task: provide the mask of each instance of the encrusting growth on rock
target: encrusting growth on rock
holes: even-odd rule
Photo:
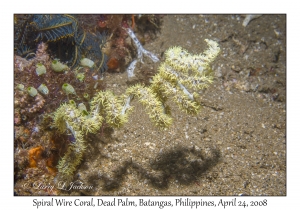
[[[99,91],[90,103],[91,107],[89,112],[84,109],[77,108],[74,100],[62,105],[55,111],[54,126],[62,133],[68,132],[74,139],[63,158],[60,161],[58,165],[59,176],[62,178],[70,178],[73,174],[80,163],[85,149],[85,145],[84,134],[97,132],[100,128],[104,119],[112,127],[119,127],[128,121],[129,112],[134,108],[129,103],[136,97],[146,108],[147,113],[156,126],[163,128],[170,126],[173,121],[169,114],[169,110],[166,104],[166,99],[171,98],[183,110],[190,114],[197,114],[200,109],[200,104],[196,101],[197,95],[196,91],[208,87],[213,81],[213,76],[210,64],[214,61],[220,50],[217,42],[206,39],[209,48],[202,54],[196,55],[190,54],[185,50],[180,47],[172,47],[165,52],[166,57],[165,62],[161,63],[159,67],[158,72],[152,79],[151,85],[147,87],[143,85],[139,84],[129,87],[123,95],[117,97],[112,91]]]

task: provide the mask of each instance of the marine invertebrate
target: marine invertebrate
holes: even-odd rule
[[[85,99],[89,99],[90,97],[88,93],[84,93],[83,96]]]
[[[33,148],[29,150],[29,167],[35,167],[37,166],[37,162],[41,157],[42,152],[43,148],[40,146]]]
[[[62,63],[57,60],[53,60],[51,64],[51,67],[53,71],[58,72],[62,72],[69,69],[70,68],[66,65]]]
[[[55,112],[54,123],[58,130],[63,133],[67,131],[74,137],[75,141],[69,146],[67,151],[63,158],[60,161],[58,165],[58,169],[62,177],[65,178],[72,175],[78,165],[81,161],[83,153],[85,149],[84,133],[90,132],[93,133],[97,131],[101,127],[102,117],[97,113],[93,113],[93,116],[86,116],[81,110],[77,109],[74,101],[70,101],[70,103],[64,104]]]
[[[31,113],[26,113],[30,107],[32,107],[36,103],[34,98],[27,94],[27,87],[33,87],[37,89],[39,94],[38,98],[43,98],[44,102],[43,109],[39,109],[41,114],[44,114],[52,112],[59,107],[60,104],[67,99],[74,99],[77,103],[88,100],[83,97],[85,92],[92,96],[103,88],[103,82],[93,78],[94,74],[100,76],[95,70],[91,71],[88,67],[78,67],[74,69],[66,71],[63,73],[58,73],[52,70],[51,67],[52,60],[47,52],[52,52],[49,50],[45,52],[48,44],[40,43],[36,52],[36,56],[29,60],[24,59],[17,55],[14,57],[15,61],[15,69],[14,73],[15,79],[15,104],[19,103],[23,107],[15,106],[16,109],[20,108],[19,111],[22,111],[21,117],[27,117],[27,120],[22,120],[23,123],[31,121],[34,115]],[[71,84],[76,91],[76,94],[68,94],[68,98],[62,88],[64,83]],[[40,63],[46,67],[47,72],[39,77],[36,73],[36,65]],[[43,84],[49,89],[44,91],[38,89]],[[23,84],[21,89],[17,88],[19,84]],[[41,88],[46,89],[43,85]],[[98,83],[97,87],[94,86]],[[21,91],[23,87],[24,91]]]
[[[108,69],[112,70],[116,70],[119,66],[119,62],[117,58],[113,57],[109,59],[107,63]]]
[[[35,54],[35,58],[34,58],[35,60],[40,62],[44,64],[49,62],[50,57],[48,53],[47,54],[48,45],[46,43],[42,42],[40,42],[37,47],[37,49]]]
[[[20,56],[26,58],[31,58],[31,55],[34,55],[33,51],[34,51],[33,47],[29,41],[32,34],[30,30],[30,20],[32,17],[32,15],[27,15],[15,14],[14,17],[14,48],[16,53]]]
[[[75,139],[62,159],[59,163],[58,168],[59,173],[62,178],[70,178],[82,158],[85,147],[84,135],[88,133],[94,133],[98,131],[104,119],[112,127],[119,127],[128,121],[129,112],[134,108],[129,104],[134,98],[138,98],[140,102],[144,105],[151,120],[158,126],[162,128],[168,127],[173,122],[166,104],[167,98],[172,98],[179,106],[183,110],[190,114],[197,114],[200,109],[200,104],[196,101],[197,96],[197,92],[191,92],[191,90],[199,90],[207,87],[213,80],[212,71],[209,64],[215,59],[221,49],[215,41],[205,39],[209,47],[203,54],[195,55],[190,54],[185,50],[180,47],[173,47],[166,51],[166,60],[160,66],[158,72],[153,78],[152,83],[149,87],[139,84],[129,87],[123,95],[117,97],[112,91],[99,91],[96,95],[90,102],[90,110],[89,112],[82,108],[77,108],[74,101],[61,105],[54,114],[54,125],[62,133],[68,132]]]
[[[78,52],[86,57],[88,57],[93,60],[95,68],[95,70],[100,72],[102,75],[108,68],[106,64],[108,59],[106,54],[102,52],[102,49],[105,43],[106,43],[107,35],[105,32],[101,33],[97,32],[94,34],[87,33],[82,35],[83,36],[81,42],[79,49],[78,47]]]
[[[93,34],[85,31],[78,23],[76,15],[70,15],[66,14],[62,15],[57,14],[45,15],[39,15],[30,15],[20,18],[20,21],[15,21],[16,30],[15,49],[16,53],[24,57],[34,55],[31,48],[35,47],[37,41],[46,42],[59,59],[64,62],[72,68],[77,67],[83,57],[89,57],[95,61],[98,70],[102,73],[107,69],[106,62],[108,57],[102,52],[102,48],[106,40],[106,33],[101,33],[97,32]],[[31,38],[35,36],[35,40]],[[41,55],[35,56],[40,57]]]
[[[24,85],[22,84],[18,84],[17,87],[17,89],[23,91],[24,89]]]
[[[76,76],[77,79],[82,82],[84,80],[85,76],[85,74],[83,73],[77,73]]]
[[[69,36],[74,36],[77,32],[78,28],[78,24],[74,17],[70,15],[34,15],[32,20],[31,25],[33,25],[37,28],[39,32],[37,38],[36,36],[36,40],[43,39],[45,38],[48,41],[55,41],[62,38]]]
[[[33,87],[28,87],[27,89],[28,93],[30,96],[35,97],[37,94],[37,90]]]
[[[39,63],[37,64],[36,65],[36,73],[38,76],[42,75],[46,73],[46,68],[43,64]]]

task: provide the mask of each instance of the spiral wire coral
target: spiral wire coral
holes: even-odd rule
[[[190,114],[197,114],[201,108],[200,104],[196,101],[197,93],[191,91],[206,88],[213,80],[212,71],[209,64],[214,61],[220,50],[218,44],[214,41],[205,39],[209,47],[203,54],[195,55],[190,54],[185,50],[180,47],[173,47],[166,51],[166,57],[165,62],[161,63],[157,73],[153,78],[152,83],[149,87],[139,84],[129,87],[123,95],[119,96],[114,95],[112,91],[101,91],[90,101],[91,107],[90,112],[76,108],[75,102],[71,101],[70,103],[61,105],[55,113],[54,125],[63,133],[68,131],[75,138],[75,142],[70,146],[67,152],[58,165],[59,172],[63,177],[67,177],[73,174],[80,162],[85,148],[84,134],[97,132],[100,128],[104,119],[111,127],[119,127],[128,121],[128,116],[133,107],[129,104],[135,97],[144,105],[149,116],[156,126],[163,128],[170,126],[172,122],[166,103],[167,98],[171,98],[183,110]]]

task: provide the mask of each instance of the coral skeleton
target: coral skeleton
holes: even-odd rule
[[[125,28],[126,31],[133,41],[137,49],[138,55],[137,54],[137,59],[134,59],[127,69],[128,77],[128,78],[133,77],[134,77],[134,70],[136,65],[138,61],[141,61],[143,64],[142,57],[143,59],[143,55],[145,55],[151,59],[155,63],[159,61],[159,59],[152,53],[144,49],[132,30],[129,28]]]
[[[90,109],[89,113],[81,104],[77,108],[74,101],[61,105],[54,114],[54,125],[62,134],[67,132],[75,139],[58,165],[59,176],[63,178],[70,177],[74,172],[81,161],[85,148],[85,144],[84,135],[97,132],[100,128],[104,120],[112,127],[119,127],[128,121],[129,114],[133,108],[129,103],[136,98],[145,106],[150,119],[154,122],[155,125],[161,128],[166,128],[172,124],[172,119],[170,116],[169,109],[166,104],[167,98],[172,98],[175,103],[188,114],[197,114],[201,107],[196,99],[198,94],[194,92],[207,87],[213,80],[213,73],[210,67],[210,63],[214,61],[220,50],[218,44],[214,41],[206,39],[209,48],[202,54],[196,55],[190,54],[185,50],[180,47],[173,47],[166,51],[166,57],[165,62],[161,63],[157,74],[153,77],[151,85],[147,87],[141,84],[137,84],[128,88],[122,96],[116,96],[112,91],[99,91],[90,103]]]
[[[84,30],[83,28],[76,18],[79,15],[57,14],[34,14],[32,15],[23,15],[21,19],[16,18],[15,27],[15,51],[20,56],[28,58],[35,55],[30,48],[36,45],[36,42],[52,43],[52,50],[56,51],[60,56],[61,61],[68,65],[71,68],[75,68],[79,65],[82,58],[87,57],[91,59],[97,60],[94,66],[95,66],[102,75],[107,68],[106,64],[107,60],[107,56],[101,51],[106,41],[106,31],[101,34],[99,32],[93,33]],[[36,56],[40,58],[41,61],[45,59],[47,55],[43,54],[48,46],[39,46]],[[54,71],[61,72],[68,68],[60,63],[54,65]],[[62,50],[66,50],[66,53],[58,53]],[[32,39],[33,35],[37,38]]]

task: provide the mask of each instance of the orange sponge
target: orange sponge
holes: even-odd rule
[[[38,147],[33,148],[29,150],[29,167],[35,167],[37,166],[37,162],[41,157],[42,152],[43,150],[42,146],[38,146]]]

